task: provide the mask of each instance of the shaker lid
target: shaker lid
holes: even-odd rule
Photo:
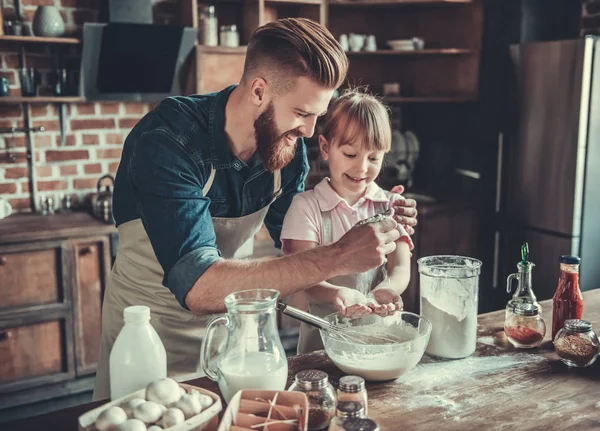
[[[318,370],[305,370],[299,372],[295,375],[295,379],[299,386],[305,389],[316,389],[324,387],[328,382],[328,376],[325,372]]]
[[[569,319],[564,322],[564,328],[573,332],[581,333],[588,332],[592,329],[592,325],[589,321],[577,319]]]
[[[517,315],[526,316],[535,316],[539,314],[542,308],[537,304],[528,302],[514,302],[510,304],[509,309],[512,312]]]
[[[351,393],[355,393],[364,390],[365,386],[365,381],[361,376],[348,375],[340,378],[339,383],[339,389],[344,392]]]
[[[373,420],[366,418],[351,418],[343,420],[342,426],[343,430],[348,431],[379,431],[379,427]]]
[[[364,409],[361,403],[352,401],[345,401],[343,402],[338,402],[336,409],[336,416],[342,418],[356,418],[362,416],[364,413]]]
[[[565,255],[561,255],[560,258],[560,263],[569,264],[575,264],[579,265],[581,261],[581,259],[577,256]]]

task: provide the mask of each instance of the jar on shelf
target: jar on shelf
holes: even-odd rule
[[[570,319],[565,321],[564,326],[556,335],[554,342],[555,350],[562,362],[571,367],[586,367],[592,365],[598,357],[599,349],[599,341],[597,336],[593,330],[590,322],[578,319]]]
[[[535,303],[523,302],[512,302],[507,305],[504,330],[508,340],[514,346],[518,348],[533,348],[540,345],[546,333],[546,326],[544,320],[541,315],[541,307]]]
[[[364,410],[361,403],[352,401],[343,401],[338,403],[336,409],[336,414],[335,418],[331,421],[329,426],[328,431],[344,431],[344,422],[348,419],[365,418]]]
[[[328,376],[325,372],[318,370],[305,370],[296,374],[295,381],[288,390],[302,392],[306,394],[309,403],[308,430],[320,430],[327,427],[335,415],[337,399],[335,390],[328,380]]]
[[[223,47],[228,47],[232,48],[239,47],[239,34],[237,30],[237,25],[222,25],[220,28],[220,45]]]
[[[209,46],[213,47],[218,46],[218,23],[215,6],[210,5],[203,8],[200,14],[200,26],[199,36],[201,45]]]
[[[353,401],[361,403],[363,407],[365,416],[368,416],[368,397],[365,385],[365,381],[361,376],[348,375],[339,379],[339,387],[337,392],[338,398],[338,402],[347,401]]]

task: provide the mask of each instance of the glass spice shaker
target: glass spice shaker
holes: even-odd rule
[[[338,402],[343,401],[353,401],[361,403],[363,407],[365,416],[368,416],[368,396],[365,387],[365,381],[361,376],[348,375],[339,379],[339,387],[337,392]]]
[[[237,31],[237,25],[222,25],[220,28],[220,43],[222,47],[228,47],[232,48],[239,47],[239,35]]]
[[[599,349],[599,341],[597,336],[593,330],[590,322],[578,319],[570,319],[565,321],[563,328],[559,330],[554,341],[555,350],[563,363],[571,367],[586,367],[592,365],[598,357]]]
[[[380,429],[376,422],[371,419],[365,418],[353,418],[349,419],[345,419],[342,424],[342,429],[345,431],[379,431]]]
[[[336,409],[336,417],[331,421],[329,426],[328,431],[344,431],[343,424],[346,419],[361,418],[365,417],[363,408],[361,403],[352,401],[343,401],[338,403]]]
[[[308,399],[309,404],[308,425],[307,423],[308,430],[320,430],[328,426],[335,414],[337,398],[335,388],[328,382],[328,376],[325,372],[318,370],[305,370],[296,374],[294,383],[289,387],[288,391],[293,391],[304,392]]]
[[[507,305],[504,330],[508,340],[514,346],[518,348],[533,348],[540,345],[546,333],[546,325],[541,315],[541,307],[535,303],[520,302],[512,302]]]

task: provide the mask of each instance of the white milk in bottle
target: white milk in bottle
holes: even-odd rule
[[[150,323],[150,308],[146,306],[132,306],[124,308],[124,325],[117,337],[110,354],[109,364],[110,376],[110,391],[112,400],[146,387],[150,382],[167,377],[166,351],[157,333]]]
[[[242,355],[235,355],[227,358],[222,361],[218,368],[218,372],[219,376],[218,380],[220,389],[227,403],[239,390],[246,389],[271,390],[284,391],[287,381],[288,370],[287,361],[285,357],[278,360],[274,354],[267,352],[250,352]]]

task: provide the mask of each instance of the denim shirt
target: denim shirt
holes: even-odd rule
[[[212,264],[221,259],[211,217],[241,217],[255,212],[268,204],[273,196],[273,175],[264,168],[256,156],[247,163],[233,156],[229,148],[225,133],[225,106],[234,85],[218,93],[185,97],[171,97],[164,100],[138,122],[125,140],[122,157],[116,176],[114,192],[114,216],[117,226],[132,220],[141,219],[155,254],[164,272],[163,284],[171,290],[181,305],[185,308],[185,297],[195,282]],[[265,219],[265,224],[276,246],[280,247],[280,235],[285,214],[296,194],[304,190],[304,184],[309,168],[304,141],[300,138],[293,161],[281,170],[282,195],[270,206]],[[212,165],[217,172],[209,192],[204,196],[202,190],[210,175]]]

